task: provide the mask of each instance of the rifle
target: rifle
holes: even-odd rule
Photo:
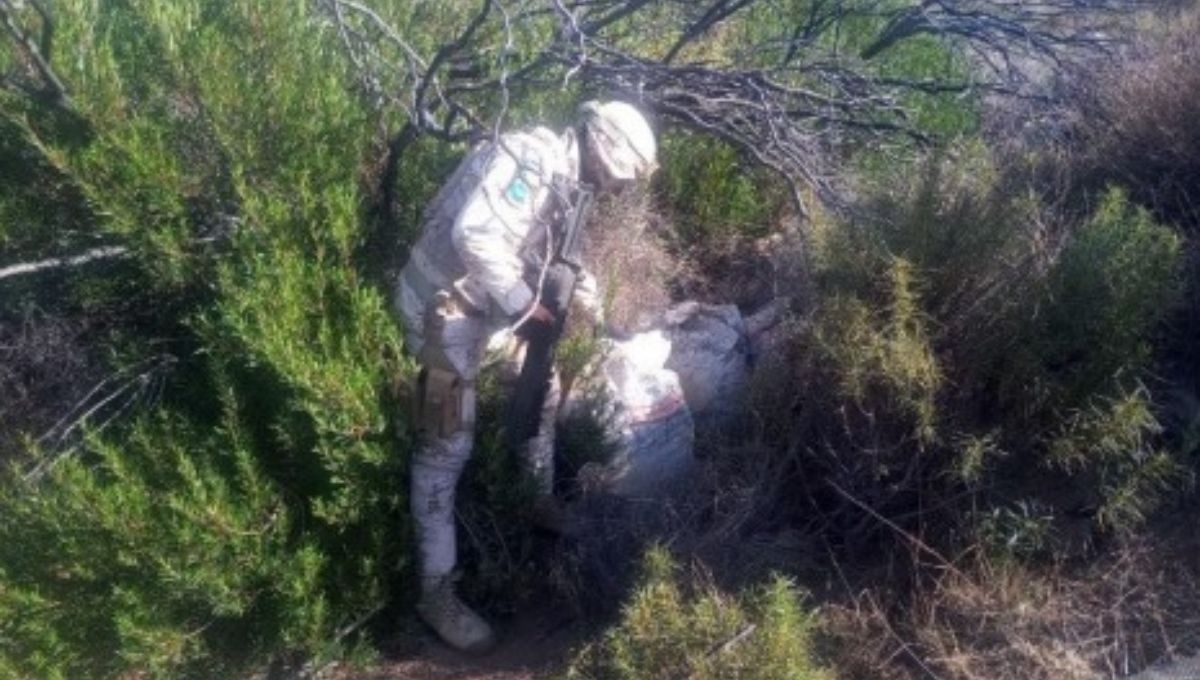
[[[583,265],[581,259],[584,227],[592,207],[593,193],[588,185],[556,180],[555,195],[565,199],[564,213],[559,226],[554,232],[557,242],[540,291],[539,302],[555,315],[553,324],[530,323],[521,331],[527,342],[525,357],[510,404],[506,425],[506,443],[513,452],[538,434],[542,409],[553,370],[555,347],[563,332],[570,303]]]

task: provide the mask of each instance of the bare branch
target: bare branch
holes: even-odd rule
[[[1091,30],[1091,26],[1079,29],[1076,20],[1086,12],[1101,14],[1127,10],[1132,3],[1112,0],[983,0],[924,0],[921,4],[894,11],[888,24],[872,44],[862,50],[862,59],[869,60],[900,42],[920,34],[935,34],[965,39],[979,46],[1007,53],[1014,49],[1025,55],[1058,61],[1062,52],[1078,48],[1102,48],[1111,42],[1111,38]]]
[[[468,113],[466,108],[443,99],[449,106],[451,113],[444,125],[439,128],[429,115],[425,103],[425,95],[430,85],[437,82],[437,72],[450,58],[464,50],[487,19],[494,4],[493,0],[483,0],[479,10],[456,39],[439,49],[428,67],[417,88],[415,101],[418,113],[418,125],[425,131],[438,131],[447,136],[451,136],[454,120],[453,116]]]
[[[1103,49],[1112,41],[1092,20],[1141,0],[916,0],[898,5],[880,0],[812,0],[805,14],[791,15],[766,0],[710,0],[702,6],[664,15],[652,0],[543,0],[541,5],[483,0],[456,38],[442,45],[426,64],[405,49],[395,72],[409,74],[393,86],[412,95],[402,103],[418,135],[429,134],[448,141],[487,136],[497,140],[515,93],[565,85],[578,76],[589,89],[631,99],[680,126],[720,138],[786,179],[799,212],[806,214],[805,193],[836,209],[846,203],[838,160],[843,149],[854,145],[897,150],[933,141],[913,124],[908,108],[914,94],[956,96],[986,93],[1010,97],[1031,97],[1029,69],[1046,65],[1055,70],[1076,51]],[[977,66],[968,77],[922,78],[884,75],[870,62],[903,41],[931,34]],[[737,45],[739,68],[677,62],[715,26],[753,8],[781,21],[753,44]],[[660,59],[625,48],[640,17],[677,37]],[[884,25],[864,49],[854,55],[842,53],[841,26],[851,20],[882,20]],[[382,82],[378,52],[355,61],[356,66]],[[320,0],[352,9],[376,22],[380,14],[367,12],[366,0]],[[478,63],[478,54],[494,55],[492,72],[457,65]],[[552,34],[530,23],[557,16],[559,29]],[[343,44],[362,51],[367,48],[340,26]],[[543,41],[514,48],[515,34]],[[404,42],[394,28],[382,39]]]
[[[150,407],[157,403],[163,392],[166,375],[177,362],[176,356],[161,354],[150,357],[118,371],[100,381],[53,426],[38,439],[38,444],[46,449],[46,454],[23,475],[25,482],[38,482],[62,461],[79,450],[78,440],[85,428],[93,432],[101,431],[135,409]]]
[[[54,24],[49,14],[41,4],[35,1],[31,3],[41,18],[42,24],[42,31],[40,43],[33,38],[27,30],[18,23],[17,16],[18,10],[10,0],[0,0],[0,20],[9,36],[30,65],[36,72],[43,83],[43,96],[54,105],[69,109],[71,104],[66,87],[50,65],[48,51],[52,43]]]
[[[99,261],[121,258],[127,256],[130,249],[120,246],[106,246],[95,248],[75,256],[54,258],[34,262],[20,263],[0,268],[0,281],[15,277],[37,273],[55,269],[72,268]]]
[[[680,37],[672,46],[662,60],[665,65],[671,63],[681,50],[716,25],[738,11],[753,3],[755,0],[718,0],[694,23],[686,29]]]

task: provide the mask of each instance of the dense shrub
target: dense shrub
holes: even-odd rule
[[[823,311],[822,323],[814,330],[813,342],[820,354],[834,367],[839,385],[838,394],[849,402],[864,405],[878,398],[885,400],[888,408],[913,423],[912,433],[920,442],[931,443],[936,437],[936,397],[943,380],[940,367],[931,347],[925,320],[917,304],[911,263],[897,258],[887,269],[890,296],[881,314],[876,314],[870,306],[855,298],[832,297]]]
[[[815,661],[811,643],[815,624],[812,614],[802,609],[796,589],[780,577],[751,594],[735,598],[697,580],[690,585],[680,579],[679,569],[665,550],[656,547],[646,554],[642,581],[622,610],[620,623],[606,633],[602,640],[582,650],[573,661],[566,677],[573,680],[637,680],[654,677],[684,677],[707,679],[815,680],[831,676]]]
[[[1194,38],[1200,26],[1200,13],[1194,3],[1180,3],[1147,22],[1137,40],[1123,52],[1122,59],[1093,63],[1069,81],[1064,134],[1053,140],[1056,153],[1039,154],[1041,177],[1056,178],[1068,198],[1077,204],[1113,185],[1123,188],[1131,201],[1148,209],[1157,219],[1176,228],[1188,239],[1185,304],[1175,311],[1170,321],[1171,331],[1161,344],[1166,379],[1177,393],[1174,420],[1180,421],[1170,435],[1185,443],[1187,423],[1196,417],[1197,410],[1185,406],[1200,394],[1200,345],[1194,341],[1200,331],[1200,253],[1195,238],[1200,230],[1200,136],[1194,122],[1200,114],[1200,103],[1192,94],[1200,84],[1200,48]]]
[[[317,652],[331,641],[327,631],[339,619],[335,604],[321,592],[330,559],[312,539],[296,538],[298,516],[253,455],[248,432],[232,429],[204,435],[185,423],[154,419],[139,423],[119,446],[94,440],[86,460],[70,459],[55,465],[44,480],[26,480],[16,475],[5,476],[4,518],[0,523],[0,576],[3,580],[0,670],[7,677],[73,678],[114,676],[133,668],[158,677],[185,675],[232,676],[246,664],[275,652],[274,646]]]
[[[665,162],[663,170],[657,181],[673,219],[674,236],[689,248],[711,247],[734,236],[752,238],[768,234],[783,206],[783,193],[779,181],[762,170],[751,170],[732,147],[718,140],[691,134],[673,134],[664,137],[661,152]]]
[[[768,420],[792,424],[774,434],[796,457],[811,497],[831,499],[834,518],[845,515],[844,532],[862,533],[861,507],[847,506],[846,494],[890,516],[911,513],[925,493],[962,497],[960,485],[994,494],[1039,494],[1061,475],[1069,475],[1073,492],[1054,496],[1061,510],[1090,512],[1105,527],[1131,527],[1182,481],[1178,457],[1164,448],[1151,396],[1141,383],[1152,366],[1151,340],[1180,294],[1180,239],[1117,191],[1110,192],[1085,222],[1078,225],[1041,207],[1035,200],[1000,189],[999,177],[980,150],[962,149],[956,161],[933,159],[915,179],[875,188],[873,201],[853,222],[818,224],[813,233],[817,307],[811,313],[811,323],[767,372],[766,382],[782,380],[805,388],[782,402],[779,389],[765,386],[760,407]],[[821,478],[837,484],[837,493],[821,484]]]
[[[137,301],[164,323],[136,329],[140,342],[105,348],[118,367],[147,349],[175,354],[178,368],[164,387],[164,414],[144,417],[75,446],[34,450],[0,486],[0,526],[5,552],[0,583],[0,660],[13,675],[45,677],[190,674],[228,677],[234,667],[328,655],[337,646],[340,629],[389,603],[410,556],[403,473],[410,442],[404,419],[390,420],[395,407],[387,385],[410,374],[383,297],[361,276],[354,257],[363,235],[364,155],[381,120],[348,89],[348,63],[308,3],[196,2],[56,3],[55,61],[72,96],[67,113],[6,91],[0,95],[4,140],[54,182],[19,185],[49,201],[62,199],[106,240],[131,247]],[[38,199],[5,192],[5,218],[37,217]],[[52,474],[26,474],[53,458]],[[27,246],[12,240],[13,253],[30,253]]]

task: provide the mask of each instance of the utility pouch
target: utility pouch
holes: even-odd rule
[[[474,412],[473,385],[464,381],[454,373],[436,368],[430,367],[422,370],[419,380],[420,398],[416,401],[417,409],[415,420],[423,434],[428,436],[445,437],[468,429],[473,425],[475,417]]]

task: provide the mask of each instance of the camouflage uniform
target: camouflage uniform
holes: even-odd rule
[[[580,180],[582,141],[588,179],[603,190],[650,177],[656,167],[656,137],[644,115],[630,103],[591,101],[580,105],[580,141],[572,129],[560,136],[543,127],[507,134],[476,147],[461,163],[423,216],[422,232],[397,283],[393,300],[404,323],[407,345],[423,366],[418,423],[423,437],[412,466],[411,505],[417,530],[422,592],[417,612],[450,644],[465,651],[483,651],[495,641],[489,626],[455,596],[450,576],[456,562],[454,518],[455,485],[472,451],[476,395],[475,382],[489,337],[495,330],[518,323],[534,311],[539,279],[552,252],[551,218],[555,210],[554,187]],[[538,508],[555,510],[550,493],[553,474],[553,424],[559,398],[557,377],[553,379],[543,410],[539,434],[531,440],[521,456],[541,492]],[[598,321],[599,309],[594,278],[583,274],[575,288],[575,300]],[[537,512],[547,525],[553,525],[555,512]]]
[[[537,279],[549,245],[551,188],[555,176],[578,181],[579,155],[573,130],[561,136],[542,128],[507,134],[477,147],[465,158],[424,213],[422,233],[399,277],[393,297],[404,326],[407,346],[422,364],[421,443],[412,465],[411,505],[416,526],[422,581],[430,588],[446,582],[456,563],[454,504],[456,483],[472,451],[476,394],[475,382],[490,335],[514,322],[534,304]],[[559,397],[556,378],[546,398],[541,430],[521,456],[542,494],[550,495],[553,475],[553,426]]]

